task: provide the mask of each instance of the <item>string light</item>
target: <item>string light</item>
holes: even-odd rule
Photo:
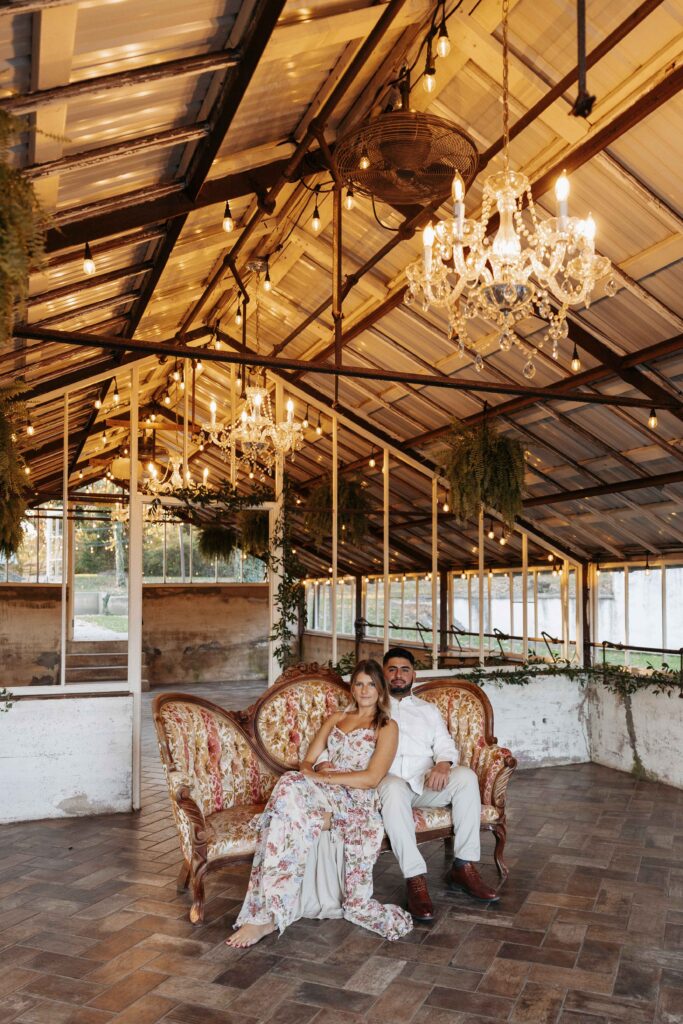
[[[83,272],[88,276],[94,275],[96,270],[96,265],[92,255],[89,243],[86,241],[84,250],[83,267]]]
[[[165,405],[170,406],[171,402],[171,397],[169,393],[166,393],[163,398],[163,401]]]
[[[572,372],[578,372],[581,368],[581,362],[577,348],[576,344],[574,344],[572,355],[571,364],[570,363]]]
[[[355,206],[355,201],[353,188],[350,185],[347,190],[344,202],[344,205],[347,211],[352,211]]]
[[[26,434],[30,437],[34,436],[35,429],[32,423],[29,414],[27,420],[26,430]]]
[[[31,471],[30,467],[27,464],[24,468],[25,475],[30,475]]]
[[[445,12],[445,4],[442,13],[442,18],[437,41],[437,53],[440,58],[446,58],[449,54],[451,49],[451,45],[446,25]]]
[[[445,513],[449,512],[450,508],[448,500],[448,499],[447,495],[444,500],[443,507],[443,512]]]
[[[359,162],[359,170],[367,170],[370,166],[370,159],[367,151],[367,147],[364,146],[361,155]]]
[[[240,303],[238,303],[235,319],[237,326],[241,326],[242,322],[242,307]]]
[[[102,402],[100,398],[99,397],[95,400],[94,404],[94,408],[99,411],[100,410],[102,406]]]
[[[650,412],[648,420],[648,427],[654,430],[658,424],[658,420],[656,410],[653,406]]]
[[[370,468],[375,468],[376,464],[376,460],[374,454],[374,449],[373,449],[368,463]]]
[[[266,268],[263,287],[266,292],[270,292],[272,288],[272,283],[270,278],[269,269],[269,264],[267,259],[266,262]]]
[[[302,422],[302,428],[304,429],[308,428],[309,424],[309,407],[307,403],[306,408],[306,410],[304,418]]]
[[[318,203],[318,186],[316,186],[315,193],[315,204],[312,221],[311,222],[311,228],[314,234],[318,234],[321,228],[321,221]]]
[[[553,562],[554,560],[554,555],[551,553],[549,553],[547,557],[547,559],[549,562]]]
[[[234,230],[235,224],[231,212],[229,202],[226,202],[224,212],[222,226],[224,231],[230,233]]]
[[[490,519],[489,521],[489,525],[488,534],[487,532],[488,539],[493,540],[495,537],[495,532],[493,527],[493,523]]]
[[[431,38],[428,43],[425,69],[423,77],[423,87],[426,93],[430,94],[434,91],[436,84],[436,70],[431,45]]]
[[[114,381],[114,385],[113,400],[114,404],[118,406],[120,402],[120,398],[118,390],[117,382],[115,377]]]
[[[501,546],[505,546],[507,543],[507,538],[504,532],[502,532],[500,538],[499,537],[499,542]]]
[[[316,426],[316,433],[318,436],[322,436],[323,430],[320,413],[319,412],[318,422]]]

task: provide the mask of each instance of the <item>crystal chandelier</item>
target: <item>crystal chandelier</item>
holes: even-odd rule
[[[453,216],[428,225],[423,232],[423,256],[405,269],[409,286],[405,302],[421,301],[424,309],[435,306],[447,309],[451,336],[457,342],[462,355],[469,346],[468,321],[479,317],[496,327],[501,351],[509,351],[514,344],[525,354],[524,377],[530,380],[535,376],[534,349],[515,334],[515,323],[533,315],[547,321],[547,329],[538,347],[549,341],[553,358],[557,358],[559,341],[568,336],[567,307],[588,304],[596,282],[610,272],[610,260],[595,253],[595,223],[590,213],[585,220],[568,216],[569,179],[564,171],[556,183],[557,216],[541,220],[534,203],[528,177],[509,168],[508,10],[508,0],[503,0],[503,171],[489,175],[484,182],[480,220],[464,218],[465,185],[458,173],[452,182]],[[495,215],[499,223],[493,240],[488,239],[489,223]],[[480,373],[484,363],[480,353],[476,353],[474,366]],[[608,295],[616,292],[616,283],[609,281],[606,288]],[[572,368],[579,364],[577,352]],[[529,216],[522,216],[525,205]]]
[[[236,424],[232,426],[216,424],[217,406],[215,400],[210,403],[211,423],[202,427],[202,440],[210,442],[225,452],[232,452],[235,448],[238,463],[253,477],[258,466],[270,471],[275,467],[278,459],[293,456],[303,445],[303,425],[294,419],[294,402],[289,398],[286,404],[286,419],[278,423],[274,417],[269,393],[265,384],[245,386],[245,405]]]

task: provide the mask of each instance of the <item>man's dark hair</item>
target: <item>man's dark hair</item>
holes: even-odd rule
[[[384,654],[382,663],[384,667],[391,658],[399,658],[407,660],[414,669],[415,663],[415,659],[413,653],[408,649],[401,647],[392,647]]]

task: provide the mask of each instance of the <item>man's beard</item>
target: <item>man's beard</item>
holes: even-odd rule
[[[397,686],[394,684],[389,683],[389,688],[391,696],[405,696],[411,693],[413,683],[412,679],[410,682],[402,686]]]

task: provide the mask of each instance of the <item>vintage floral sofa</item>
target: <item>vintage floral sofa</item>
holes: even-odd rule
[[[251,860],[257,839],[258,818],[279,776],[302,760],[312,738],[327,715],[348,705],[349,689],[335,672],[315,664],[290,667],[252,706],[243,711],[227,711],[206,700],[188,694],[166,693],[157,697],[153,706],[154,720],[184,861],[178,879],[179,892],[192,885],[191,922],[203,921],[204,880],[208,867]],[[460,763],[470,765],[479,776],[482,805],[481,828],[495,833],[495,862],[503,880],[508,874],[503,858],[506,835],[505,794],[516,761],[509,750],[496,745],[491,704],[479,686],[460,680],[442,678],[415,686],[414,694],[437,705],[460,751]],[[451,813],[448,808],[414,809],[418,842],[440,839],[452,841]]]

